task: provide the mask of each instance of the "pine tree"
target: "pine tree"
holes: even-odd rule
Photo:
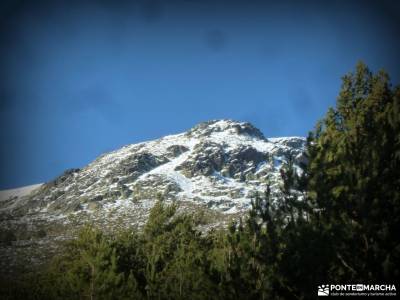
[[[41,293],[51,299],[70,299],[74,298],[79,299],[128,299],[133,295],[138,295],[137,290],[137,284],[135,280],[132,276],[125,276],[118,268],[118,258],[116,249],[113,245],[112,240],[100,231],[92,227],[85,227],[80,232],[78,238],[68,243],[64,253],[55,259],[45,274],[42,280],[46,282]]]
[[[331,235],[336,256],[332,259],[331,272],[337,281],[352,281],[375,282],[399,277],[400,242],[398,237],[400,205],[400,106],[399,87],[392,88],[387,74],[383,70],[374,75],[363,63],[358,63],[355,73],[351,73],[343,77],[342,89],[339,95],[336,108],[331,108],[310,137],[309,153],[310,159],[308,170],[310,195],[316,206],[325,232]]]
[[[147,283],[146,289],[148,298],[167,299],[210,299],[215,295],[214,290],[214,285],[209,276],[208,245],[207,241],[196,228],[195,219],[193,215],[187,214],[177,214],[175,205],[166,205],[160,201],[155,204],[151,212],[148,221],[144,229],[144,235],[147,263],[145,274]]]

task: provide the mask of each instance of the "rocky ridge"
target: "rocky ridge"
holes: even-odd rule
[[[0,254],[3,264],[11,265],[15,261],[21,258],[18,253],[32,260],[35,255],[26,255],[26,248],[32,253],[44,245],[49,249],[56,249],[53,241],[69,238],[80,225],[89,222],[112,230],[130,225],[142,225],[145,221],[149,211],[157,198],[177,203],[182,211],[206,211],[208,218],[207,227],[224,224],[233,218],[239,217],[249,209],[251,200],[257,192],[263,192],[269,183],[273,194],[279,193],[281,165],[291,156],[297,165],[305,161],[304,153],[305,139],[300,137],[265,138],[261,131],[250,124],[228,120],[217,120],[201,123],[184,133],[167,136],[157,140],[129,145],[115,151],[102,155],[84,168],[68,170],[52,181],[33,188],[27,192],[17,195],[0,193]]]

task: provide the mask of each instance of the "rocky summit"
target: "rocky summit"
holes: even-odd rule
[[[157,199],[176,203],[181,211],[201,212],[208,217],[204,228],[226,224],[231,220],[243,215],[251,206],[251,199],[259,192],[263,192],[269,184],[273,195],[278,193],[281,181],[279,168],[292,156],[296,167],[304,161],[305,139],[300,137],[265,138],[262,132],[249,123],[226,120],[216,120],[202,123],[183,133],[164,137],[157,140],[129,145],[101,156],[88,165],[80,169],[70,169],[50,182],[20,189],[0,192],[0,260],[2,269],[7,269],[19,262],[33,263],[39,262],[56,251],[58,241],[70,238],[81,225],[89,222],[110,230],[131,226],[140,226],[145,222],[150,209]]]

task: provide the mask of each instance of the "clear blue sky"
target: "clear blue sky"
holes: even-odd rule
[[[334,103],[339,90],[341,76],[353,69],[358,60],[364,60],[373,71],[383,67],[390,73],[393,83],[399,83],[400,24],[399,5],[394,1],[220,1],[193,0],[179,1],[116,1],[118,5],[105,1],[56,1],[2,1],[0,8],[0,140],[0,189],[16,187],[50,180],[68,168],[84,166],[104,152],[116,149],[123,145],[152,139],[186,130],[199,122],[212,119],[227,118],[251,122],[267,136],[305,135]]]

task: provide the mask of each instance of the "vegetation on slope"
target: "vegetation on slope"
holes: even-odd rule
[[[336,108],[331,109],[308,138],[308,163],[299,177],[291,162],[282,169],[283,185],[278,207],[271,205],[269,188],[264,195],[256,196],[248,217],[233,224],[227,229],[218,229],[205,234],[197,229],[199,220],[188,214],[176,214],[176,206],[167,206],[161,200],[155,205],[143,230],[132,229],[111,235],[92,227],[83,228],[78,238],[68,243],[63,254],[55,259],[45,268],[2,287],[2,297],[12,299],[292,299],[315,299],[317,285],[327,283],[392,283],[400,274],[400,244],[398,235],[400,210],[400,88],[391,86],[388,75],[382,71],[373,75],[364,64],[360,63],[355,72],[344,76]]]

